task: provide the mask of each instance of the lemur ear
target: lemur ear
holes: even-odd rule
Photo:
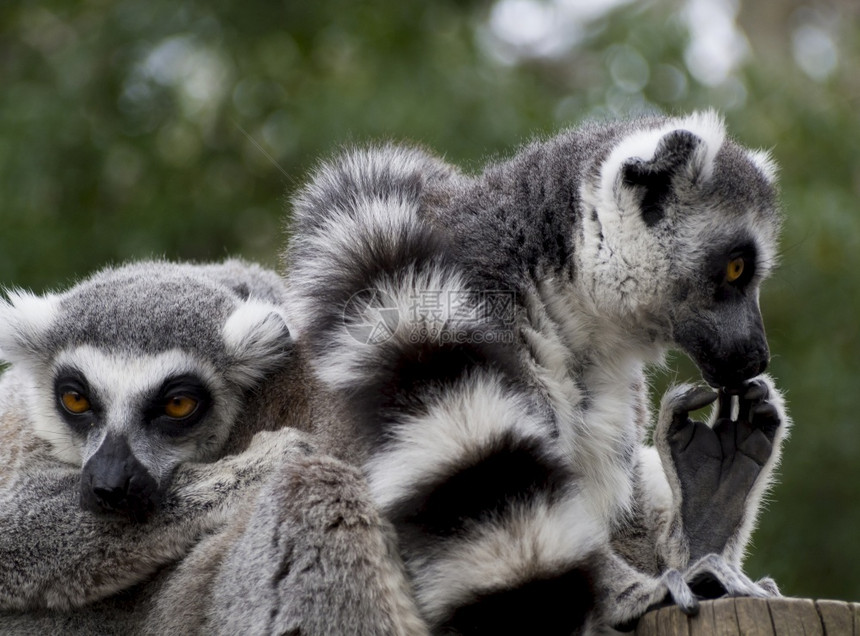
[[[630,158],[621,166],[622,184],[627,187],[641,187],[644,191],[640,205],[643,219],[648,226],[652,226],[664,217],[664,201],[672,190],[674,178],[678,175],[686,173],[693,179],[700,171],[700,167],[696,165],[697,149],[704,142],[694,134],[686,130],[673,130],[661,138],[652,158],[648,160],[637,158]]]
[[[280,366],[288,357],[293,345],[293,341],[283,313],[277,305],[254,299],[249,299],[241,304],[230,316],[223,327],[223,336],[227,352],[231,359],[229,374],[232,380],[241,386],[250,387],[257,383],[268,373]]]
[[[611,201],[624,218],[633,218],[626,214],[629,210],[639,208],[645,225],[652,226],[665,216],[665,204],[669,196],[685,186],[695,186],[709,180],[713,171],[715,157],[724,143],[725,127],[721,117],[714,111],[692,113],[689,117],[669,119],[662,127],[636,130],[621,139],[601,166],[601,183],[602,197],[607,203]]]
[[[39,296],[20,289],[6,292],[7,299],[0,298],[0,360],[13,363],[27,361],[40,354],[44,347],[43,336],[52,325],[57,315],[58,303],[57,297],[51,294]]]
[[[768,183],[775,184],[778,176],[778,165],[768,150],[755,150],[753,151],[748,151],[749,158],[762,174]]]

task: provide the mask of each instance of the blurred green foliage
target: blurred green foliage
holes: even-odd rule
[[[207,260],[237,253],[275,266],[284,240],[285,193],[296,187],[314,162],[346,144],[392,138],[422,143],[469,169],[489,156],[508,154],[533,135],[545,135],[586,118],[715,106],[725,113],[732,134],[748,146],[771,148],[780,167],[786,217],[781,267],[763,293],[763,308],[774,355],[772,370],[786,391],[796,424],[785,455],[783,477],[762,520],[749,561],[751,575],[773,574],[788,594],[860,600],[860,388],[860,215],[856,210],[860,184],[860,18],[851,1],[803,4],[791,1],[738,5],[722,0],[655,1],[624,4],[576,18],[561,12],[585,4],[530,0],[475,2],[394,0],[297,2],[160,0],[16,1],[0,5],[0,284],[38,289],[59,288],[107,263],[152,256]],[[669,373],[655,373],[654,387],[697,376],[688,362],[676,355]],[[728,24],[734,30],[722,48],[697,50]]]

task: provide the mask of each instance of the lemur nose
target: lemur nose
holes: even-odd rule
[[[723,363],[722,377],[724,386],[738,386],[745,381],[756,377],[765,371],[769,363],[769,350],[765,347],[758,347],[751,350],[740,351],[726,357]]]
[[[128,509],[128,495],[126,487],[94,487],[92,491],[100,507],[106,510],[122,511]]]
[[[767,369],[770,360],[768,350],[763,350],[765,351],[760,351],[760,355],[756,369],[756,375],[762,374]]]
[[[124,437],[108,433],[99,448],[85,464],[82,471],[80,497],[82,507],[95,513],[110,512],[126,513],[137,519],[144,519],[152,510],[158,497],[158,483],[145,467],[135,456]]]

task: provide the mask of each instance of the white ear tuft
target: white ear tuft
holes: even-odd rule
[[[770,151],[762,149],[748,152],[749,157],[753,163],[759,170],[770,184],[774,184],[778,176],[778,166],[776,162],[773,158]]]
[[[14,363],[26,361],[39,351],[42,345],[40,341],[43,334],[53,325],[58,313],[58,298],[51,294],[40,296],[21,290],[12,290],[6,292],[7,300],[0,298],[0,360]]]
[[[229,373],[233,381],[242,386],[248,388],[261,380],[266,374],[279,366],[288,355],[292,345],[290,332],[280,308],[270,303],[252,299],[241,304],[226,321],[222,332],[227,352],[232,361]]]
[[[658,161],[658,151],[663,152],[667,150],[667,141],[683,132],[691,134],[699,140],[693,152],[686,161],[685,169],[689,178],[707,181],[712,175],[714,160],[725,139],[725,126],[722,118],[714,109],[701,112],[696,112],[686,117],[669,119],[661,127],[636,131],[621,140],[601,166],[601,190],[605,196],[617,196],[622,177],[624,166],[634,162],[645,164]]]
[[[692,185],[708,181],[713,173],[715,157],[725,141],[725,130],[723,120],[714,110],[691,114],[687,117],[669,119],[657,128],[647,128],[633,132],[622,139],[601,166],[600,179],[600,200],[609,204],[608,211],[617,210],[623,216],[626,210],[640,209],[647,225],[655,223],[663,216],[662,203],[674,188],[682,186],[681,179]]]
[[[695,157],[691,160],[691,166],[698,174],[702,181],[708,181],[712,176],[715,157],[725,141],[725,124],[722,116],[713,109],[695,112],[685,118],[679,120],[674,124],[674,128],[688,130],[701,139],[703,143],[698,146]]]

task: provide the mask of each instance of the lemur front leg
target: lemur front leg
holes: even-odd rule
[[[423,636],[430,633],[421,618],[399,554],[393,526],[379,515],[360,470],[337,460],[317,455],[287,461],[262,490],[240,536],[223,551],[217,576],[204,597],[209,604],[208,623],[203,632],[218,634],[255,633],[300,634],[385,634],[391,636]],[[175,607],[193,581],[200,578],[200,570],[192,561],[183,576],[181,568],[175,581],[162,593],[164,605]],[[174,610],[167,615],[182,616]]]
[[[11,476],[0,492],[0,575],[0,610],[30,611],[40,608],[68,610],[101,600],[151,578],[160,568],[180,560],[205,536],[220,529],[240,503],[256,493],[265,481],[289,457],[299,457],[312,451],[303,434],[291,429],[259,433],[244,452],[212,463],[187,463],[180,466],[158,509],[145,524],[119,518],[102,518],[82,509],[79,503],[80,469],[34,452],[26,468]],[[0,422],[15,424],[0,417]]]
[[[720,586],[713,587],[707,570],[723,570],[718,579],[739,577],[745,581],[736,586],[721,580],[724,591],[736,594],[768,595],[776,593],[775,585],[768,580],[746,591],[746,578],[740,570],[744,549],[753,528],[761,500],[770,482],[781,453],[781,444],[789,424],[781,396],[766,375],[748,382],[734,395],[722,388],[716,393],[708,389],[682,386],[669,391],[663,401],[655,435],[655,443],[673,495],[673,505],[670,522],[659,546],[667,562],[678,567],[685,567],[703,590],[714,589],[706,596],[712,596]],[[689,413],[714,402],[718,402],[711,424],[690,420]]]

